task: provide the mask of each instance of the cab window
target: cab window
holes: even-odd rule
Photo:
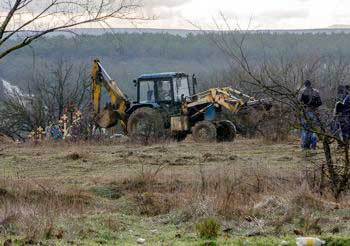
[[[181,97],[183,96],[185,97],[189,97],[190,95],[189,85],[188,81],[188,77],[178,77],[180,78],[176,78],[176,83],[174,83],[175,99],[177,101],[181,101]]]
[[[139,92],[139,103],[151,103],[155,102],[155,85],[154,81],[140,81]]]
[[[170,80],[160,80],[162,81],[158,81],[158,97],[159,101],[172,101],[172,97],[171,82]]]

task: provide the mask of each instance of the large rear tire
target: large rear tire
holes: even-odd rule
[[[234,124],[230,121],[229,120],[225,120],[217,123],[217,141],[220,142],[233,142],[236,136],[236,128]]]
[[[139,141],[143,143],[147,143],[156,142],[163,138],[165,134],[165,130],[164,121],[159,111],[151,108],[139,108],[131,114],[128,121],[127,128],[129,137],[135,141]]]
[[[198,122],[192,129],[192,131],[193,139],[197,142],[211,142],[215,141],[217,136],[217,132],[216,128],[214,124],[208,121],[200,121],[202,122]]]

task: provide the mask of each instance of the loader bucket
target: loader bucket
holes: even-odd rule
[[[115,126],[120,118],[119,113],[109,108],[105,108],[102,112],[97,115],[95,119],[96,124],[102,128],[109,128]]]
[[[262,100],[257,100],[248,102],[246,106],[254,108],[258,110],[263,110],[270,111],[273,106],[272,101],[273,100],[265,99],[260,99]]]

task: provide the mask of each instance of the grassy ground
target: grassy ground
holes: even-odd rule
[[[189,140],[183,143],[165,143],[153,146],[139,146],[121,142],[89,143],[46,143],[35,146],[28,144],[5,147],[0,153],[0,241],[11,240],[14,244],[37,243],[60,245],[72,244],[77,245],[135,245],[138,238],[146,238],[146,245],[218,245],[279,245],[283,239],[293,245],[296,235],[315,235],[327,239],[328,245],[350,245],[350,241],[346,237],[350,232],[350,199],[346,197],[336,203],[327,195],[321,198],[316,195],[313,188],[317,186],[317,170],[312,163],[319,163],[322,158],[321,154],[306,155],[300,151],[297,142],[282,144],[267,144],[259,140],[240,140],[229,144],[195,144]],[[195,226],[201,218],[214,217],[220,225],[219,237],[214,240],[206,240],[198,237]],[[342,244],[331,244],[331,240]]]

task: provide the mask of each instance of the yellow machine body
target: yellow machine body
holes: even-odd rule
[[[126,131],[127,120],[126,113],[125,113],[130,103],[127,97],[121,90],[115,81],[111,79],[102,66],[99,60],[94,60],[92,69],[91,74],[93,84],[92,89],[92,103],[93,101],[95,115],[94,118],[97,125],[103,128],[109,128],[114,126],[120,121],[122,128]],[[101,111],[101,98],[102,88],[105,88],[110,98],[110,104],[106,105]]]

